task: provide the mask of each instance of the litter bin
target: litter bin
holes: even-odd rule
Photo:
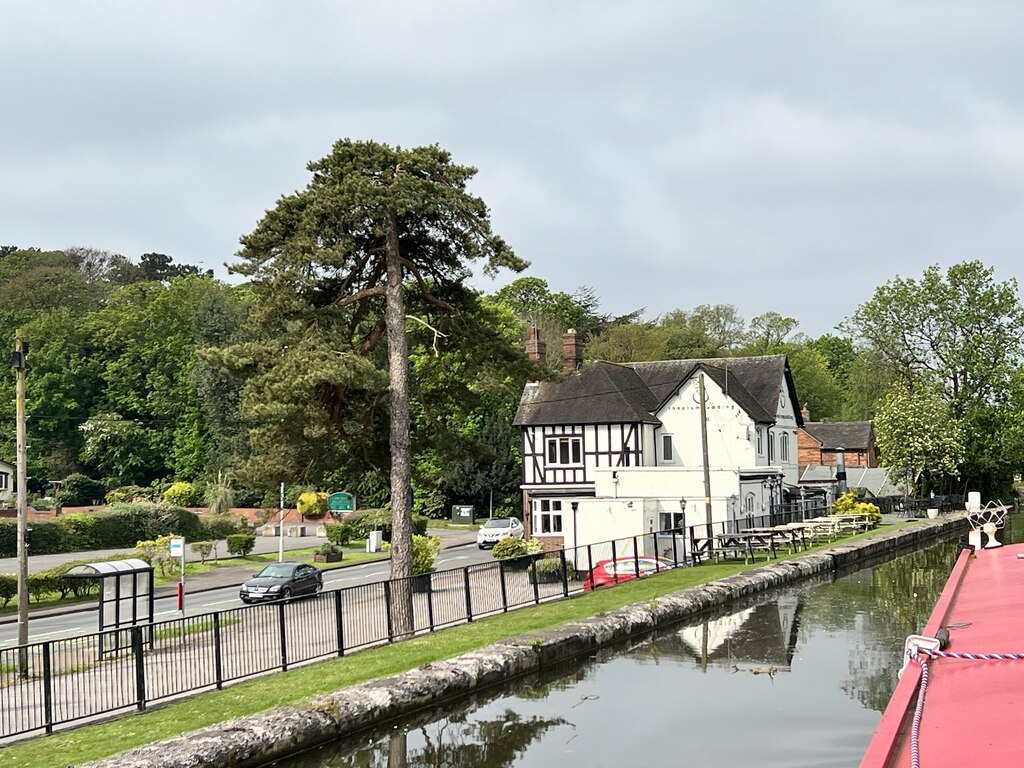
[[[369,531],[368,533],[366,541],[366,552],[373,553],[381,551],[382,547],[382,531],[378,530]]]
[[[451,519],[454,524],[463,524],[472,525],[474,522],[474,510],[473,506],[455,505],[452,508]]]

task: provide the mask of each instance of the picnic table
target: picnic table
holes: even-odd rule
[[[778,532],[768,530],[748,529],[740,532],[718,534],[714,536],[716,557],[721,557],[727,554],[731,554],[737,557],[742,553],[745,563],[755,560],[755,551],[767,551],[773,559],[777,556],[775,545],[775,538]]]

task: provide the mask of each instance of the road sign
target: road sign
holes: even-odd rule
[[[353,511],[355,508],[355,500],[353,495],[346,492],[337,492],[331,494],[328,498],[328,508],[332,511]]]
[[[182,557],[184,554],[184,546],[185,542],[184,538],[172,538],[170,541],[170,555],[173,557]]]

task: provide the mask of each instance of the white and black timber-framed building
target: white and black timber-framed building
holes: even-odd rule
[[[688,510],[690,524],[705,521],[704,465],[700,421],[699,380],[703,374],[712,513],[715,522],[764,514],[781,504],[785,490],[798,482],[797,429],[803,424],[791,372],[785,355],[665,361],[619,364],[600,361],[580,366],[563,380],[526,384],[514,424],[522,429],[523,514],[532,537],[549,540],[550,546],[574,546],[682,525],[682,510]]]

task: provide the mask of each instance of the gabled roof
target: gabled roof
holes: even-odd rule
[[[661,424],[653,413],[659,402],[634,370],[624,366],[603,362],[586,365],[563,381],[532,383],[526,386],[514,422],[516,426],[556,424],[629,423],[642,422]]]
[[[840,448],[847,450],[865,450],[869,448],[872,429],[871,421],[857,421],[855,422],[807,422],[803,425],[805,430],[813,437],[821,443],[822,449],[833,450]]]
[[[527,385],[514,421],[516,426],[566,424],[660,422],[654,414],[698,371],[703,371],[757,423],[771,423],[775,421],[780,383],[786,383],[798,424],[802,423],[800,412],[796,408],[797,398],[785,355],[758,357],[679,360],[618,364],[599,362],[586,365],[563,381]]]

